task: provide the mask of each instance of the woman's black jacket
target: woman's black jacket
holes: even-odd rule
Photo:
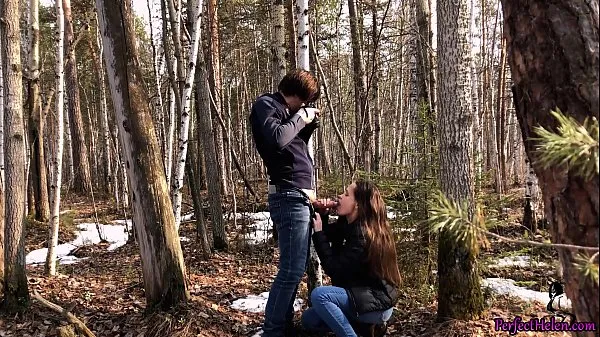
[[[322,215],[323,230],[312,234],[312,238],[318,255],[325,273],[331,278],[332,285],[346,289],[350,300],[359,315],[367,312],[387,310],[395,305],[398,296],[397,289],[391,284],[373,275],[370,271],[367,261],[367,243],[361,225],[357,222],[348,224],[344,217],[340,217],[338,221],[328,224],[328,215]]]

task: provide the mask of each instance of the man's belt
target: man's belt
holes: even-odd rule
[[[269,184],[268,187],[268,193],[271,194],[277,193],[281,191],[283,189],[288,187],[283,187],[279,185],[275,185]],[[301,191],[309,197],[310,201],[312,201],[316,199],[316,195],[314,190],[312,189],[298,189]],[[290,186],[290,188],[294,188],[292,187]]]

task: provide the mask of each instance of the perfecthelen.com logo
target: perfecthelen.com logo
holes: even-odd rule
[[[561,322],[556,320],[554,316],[548,319],[544,318],[539,319],[535,317],[528,321],[524,321],[520,316],[516,316],[512,321],[506,321],[502,318],[494,318],[495,326],[495,331],[504,331],[509,332],[510,335],[514,335],[519,332],[526,331],[541,331],[539,332],[562,331],[572,332],[581,331],[596,331],[596,326],[594,322]]]

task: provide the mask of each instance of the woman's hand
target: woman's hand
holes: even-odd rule
[[[322,222],[320,214],[318,213],[319,212],[315,213],[315,218],[313,221],[313,228],[315,232],[319,232],[322,231]]]

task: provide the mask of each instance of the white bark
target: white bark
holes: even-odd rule
[[[71,186],[74,179],[74,170],[73,155],[72,138],[69,118],[68,115],[64,115],[63,122],[65,125],[66,138],[64,139],[67,152],[67,167],[69,175],[68,176],[68,185]],[[63,109],[68,109],[68,104],[67,102],[69,98],[63,95]],[[64,43],[63,46],[64,49]]]
[[[177,230],[181,221],[181,210],[182,196],[181,189],[183,186],[183,181],[185,170],[185,165],[187,154],[189,130],[191,99],[198,51],[201,31],[200,27],[201,19],[201,12],[203,0],[196,0],[195,13],[194,12],[195,20],[192,35],[192,45],[189,51],[189,67],[185,81],[182,99],[182,108],[178,160],[176,171],[175,180],[173,185],[172,196],[173,207],[175,216],[175,226]]]
[[[165,164],[167,183],[170,187],[171,178],[172,174],[173,160],[173,149],[174,137],[175,125],[176,103],[175,101],[177,98],[174,91],[172,87],[169,90],[169,124],[166,150],[165,159],[166,163]]]
[[[308,14],[309,8],[309,0],[298,0],[297,6],[298,28],[298,47],[297,52],[298,68],[310,71],[309,56],[309,18]],[[317,287],[322,285],[323,281],[322,269],[312,241],[311,240],[310,248],[309,277],[312,275],[317,279],[309,280],[309,291]],[[314,161],[314,137],[311,137],[307,145],[310,158]],[[313,186],[316,191],[316,174],[313,170]],[[310,288],[312,284],[314,288]]]
[[[100,102],[102,129],[102,134],[104,163],[106,172],[106,178],[108,178],[108,189],[109,193],[114,190],[117,190],[117,184],[116,173],[114,173],[111,152],[111,141],[110,128],[108,120],[108,112],[106,95],[105,74],[104,64],[102,60],[103,46],[100,35],[100,28],[98,19],[96,14],[97,27],[96,34],[96,43],[99,51],[98,70],[100,97],[101,102]]]
[[[53,156],[51,192],[51,210],[49,240],[46,262],[46,272],[50,275],[56,275],[56,253],[55,249],[58,244],[60,204],[60,192],[62,184],[62,167],[64,143],[64,133],[65,129],[64,116],[64,60],[63,56],[64,46],[64,14],[62,5],[62,1],[55,1],[56,15],[57,19],[56,40],[56,62],[55,66],[56,86],[56,98],[55,103],[56,113],[55,128],[56,144],[55,146],[56,152]]]

